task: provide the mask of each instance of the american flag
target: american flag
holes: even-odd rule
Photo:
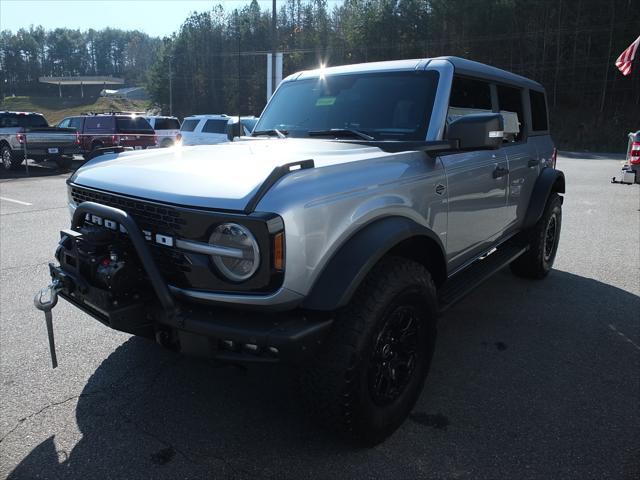
[[[633,62],[635,58],[636,53],[640,44],[640,37],[638,37],[627,49],[623,51],[616,61],[615,64],[616,66],[622,73],[625,76],[629,75],[631,72]]]

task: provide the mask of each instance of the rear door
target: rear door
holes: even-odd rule
[[[454,270],[488,249],[503,232],[506,227],[507,190],[508,174],[506,155],[503,149],[462,152],[442,155],[441,159],[446,171],[448,199],[447,255],[451,270]],[[485,112],[492,112],[491,87],[486,81],[462,77],[454,77],[450,99],[448,121],[463,115]]]
[[[516,228],[524,219],[533,187],[539,173],[539,159],[534,143],[529,141],[529,128],[525,113],[525,105],[528,105],[528,90],[504,85],[496,85],[498,108],[504,119],[504,130],[503,149],[506,154],[509,172],[507,223],[507,228]]]

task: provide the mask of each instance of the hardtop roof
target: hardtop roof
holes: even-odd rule
[[[511,84],[543,91],[544,87],[539,83],[525,77],[482,63],[454,56],[442,56],[431,58],[399,60],[364,63],[322,68],[300,72],[289,77],[285,80],[293,80],[318,77],[322,75],[336,75],[352,73],[423,70],[434,60],[442,60],[450,62],[453,66],[457,74],[482,78],[493,82]]]

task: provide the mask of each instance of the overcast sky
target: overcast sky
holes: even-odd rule
[[[14,32],[21,28],[27,28],[31,25],[41,25],[47,29],[63,27],[85,30],[90,28],[99,29],[109,27],[127,30],[139,29],[153,36],[162,36],[169,35],[177,30],[191,12],[209,10],[215,5],[221,4],[228,10],[244,6],[249,0],[112,0],[108,1],[98,0],[0,0],[0,30],[10,30]],[[272,0],[258,0],[262,9],[271,9]],[[328,6],[330,10],[343,0],[328,0]],[[278,5],[283,4],[285,0],[278,0]]]

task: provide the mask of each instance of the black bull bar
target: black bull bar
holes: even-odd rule
[[[134,219],[123,210],[98,203],[86,201],[77,206],[73,214],[72,230],[77,231],[82,225],[87,214],[94,215],[117,222],[124,228],[135,250],[160,305],[139,306],[138,311],[152,312],[156,339],[164,345],[169,328],[180,350],[188,354],[234,361],[298,361],[308,357],[320,345],[330,329],[333,320],[326,316],[298,310],[287,312],[270,312],[251,310],[239,310],[179,301],[171,293],[156,264],[149,247]],[[100,321],[118,330],[133,332],[117,322],[105,321],[104,312],[99,312],[88,303],[70,292],[80,284],[85,283],[76,272],[67,272],[63,268],[50,265],[52,278],[63,286],[59,293],[63,298]]]

